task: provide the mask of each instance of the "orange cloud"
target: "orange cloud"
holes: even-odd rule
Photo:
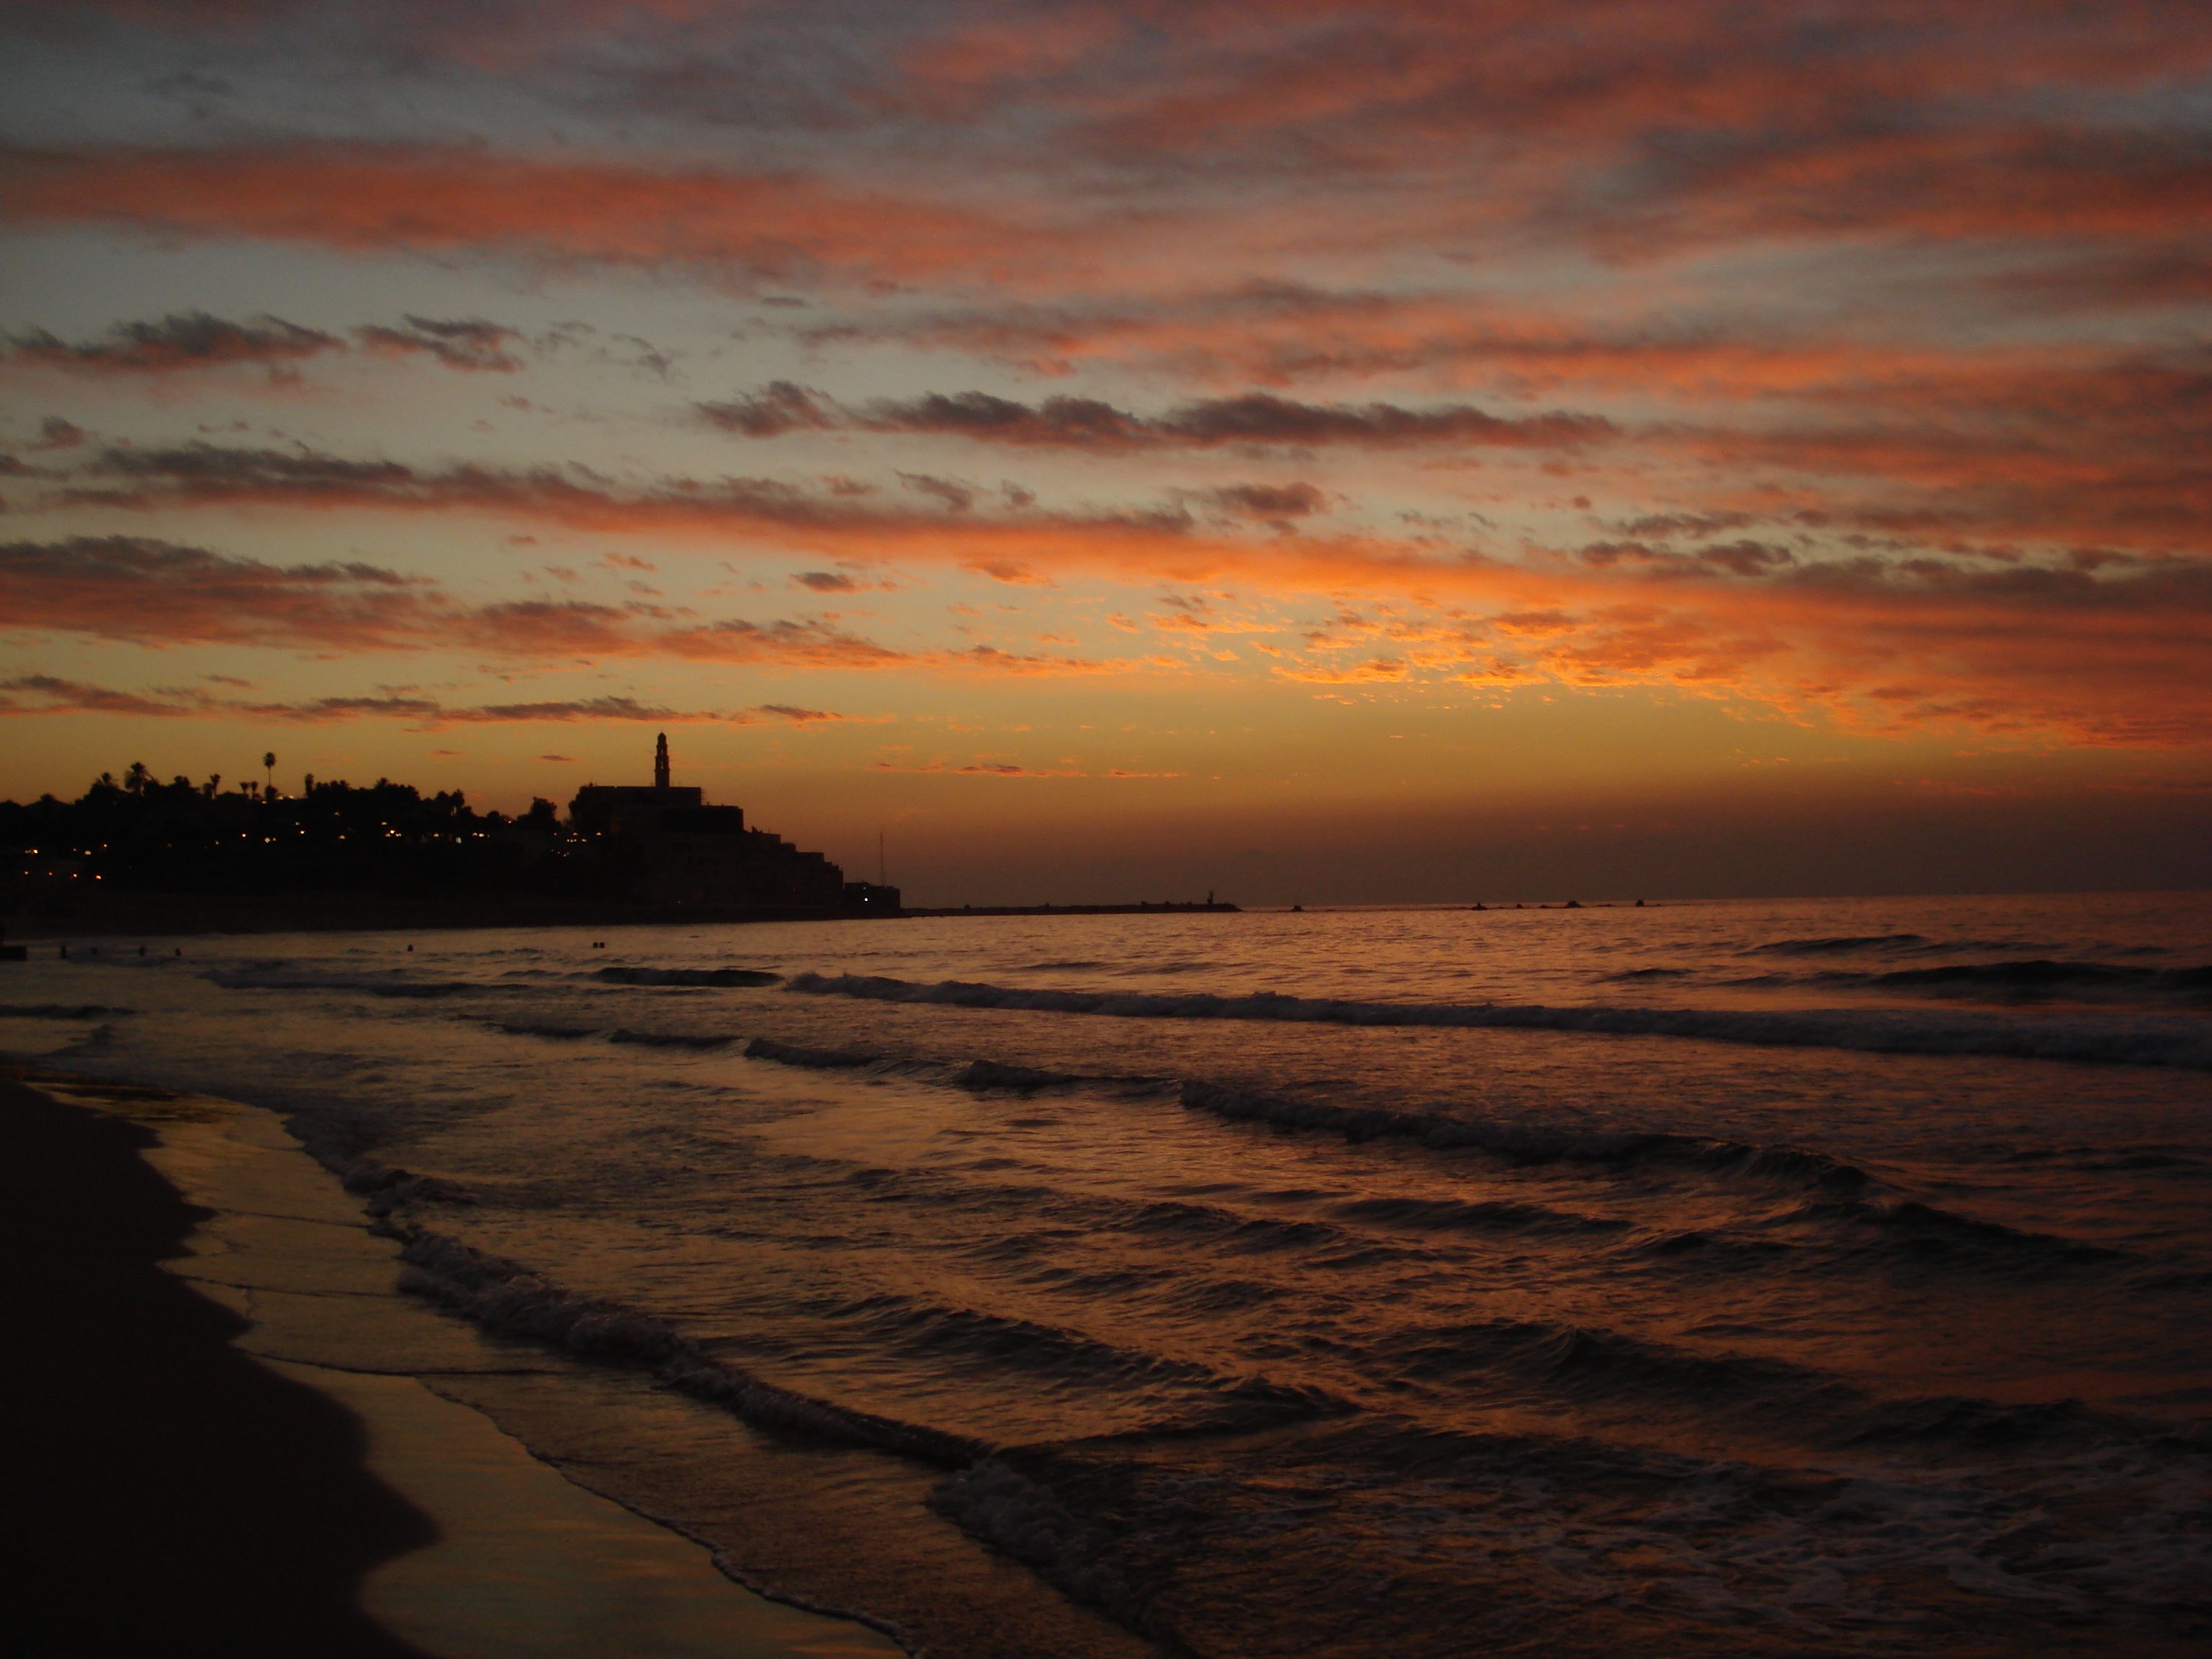
[[[1047,282],[1063,290],[1185,288],[1195,270],[1279,270],[1297,254],[1451,249],[1512,232],[1621,255],[1699,239],[1874,234],[2135,238],[2204,225],[2203,165],[2182,106],[2149,96],[2212,67],[2212,31],[2187,7],[2085,8],[2069,0],[1872,0],[1820,15],[1703,0],[1577,0],[1548,7],[1304,0],[1197,0],[1169,11],[1120,0],[842,15],[834,50],[789,6],[569,0],[531,9],[526,29],[503,8],[371,7],[356,26],[396,65],[447,56],[489,80],[509,74],[578,89],[574,107],[726,131],[732,120],[811,139],[811,154],[840,177],[331,140],[161,150],[118,145],[15,152],[0,210],[20,223],[111,223],[355,249],[501,252],[553,260],[708,265],[757,277]],[[168,24],[198,15],[248,30],[277,9],[174,0],[112,8]],[[1022,213],[970,206],[968,180],[1039,179]]]
[[[325,697],[293,702],[249,702],[198,692],[127,693],[47,675],[32,674],[0,681],[0,717],[87,712],[162,717],[239,718],[302,725],[326,725],[368,718],[405,720],[416,731],[435,731],[456,725],[632,722],[746,726],[771,721],[801,725],[842,721],[848,716],[775,703],[730,711],[689,711],[645,704],[623,696],[451,708],[428,698],[394,695]]]
[[[1102,778],[1119,781],[1177,778],[1188,775],[1181,772],[1142,772],[1117,769],[1095,773],[1072,767],[1036,768],[1006,761],[1000,757],[984,756],[962,764],[941,758],[919,764],[884,759],[868,763],[871,770],[915,775],[955,775],[1020,780]]]
[[[359,252],[496,252],[531,258],[624,265],[702,264],[776,280],[826,273],[843,279],[911,278],[955,272],[1006,275],[1026,259],[1030,233],[982,213],[812,178],[738,173],[703,167],[665,171],[612,162],[555,161],[419,145],[296,143],[258,148],[165,150],[115,146],[37,151],[18,149],[0,156],[0,220],[23,226],[96,222],[158,228],[173,234],[254,237]]]
[[[2051,731],[2088,743],[2198,744],[2212,726],[2212,563],[2176,554],[1915,544],[1853,549],[1853,536],[1911,534],[1911,507],[1785,507],[1788,538],[1747,536],[1759,516],[1739,504],[1638,520],[1644,534],[1592,543],[1569,556],[1534,548],[1521,564],[1417,538],[1207,531],[1171,508],[1060,514],[933,495],[936,507],[758,479],[658,479],[623,486],[576,470],[423,469],[316,453],[194,447],[105,451],[67,500],[112,507],[240,507],[465,512],[871,559],[887,552],[970,568],[996,562],[1183,584],[1245,580],[1282,602],[1302,592],[1388,598],[1401,612],[1385,623],[1347,611],[1278,661],[1283,674],[1346,685],[1508,684],[1526,676],[1577,686],[1642,684],[1744,696],[1882,731],[1948,723],[2002,732]],[[649,654],[717,660],[1044,674],[1094,673],[1115,665],[976,647],[903,653],[812,623],[689,622],[659,607],[532,600],[470,608],[374,574],[208,568],[204,597],[186,597],[165,628],[225,638],[321,630],[332,640],[458,642],[524,655]],[[1953,492],[1924,533],[2005,526],[2032,510],[2106,506],[2100,527],[2124,548],[2130,523],[2170,538],[2186,488],[2126,495],[2129,481],[2076,465],[2051,482]],[[48,551],[17,550],[17,577],[42,614],[99,629],[101,599],[76,596]],[[155,582],[170,554],[86,546],[62,562],[70,570],[102,568],[98,595]],[[1204,633],[1217,619],[1185,606],[1177,626]],[[1347,645],[1364,653],[1354,665],[1329,654]],[[212,603],[221,580],[235,587],[227,605]],[[1790,436],[1790,453],[1827,441]]]
[[[360,562],[283,568],[149,538],[110,537],[0,544],[0,629],[23,634],[73,633],[159,647],[192,645],[311,646],[341,653],[456,648],[546,662],[611,657],[841,670],[915,669],[996,675],[1085,674],[1109,672],[1116,665],[1073,657],[1016,653],[985,643],[918,652],[892,648],[813,618],[682,620],[666,606],[530,599],[465,605],[431,581]]]
[[[811,620],[672,622],[666,609],[642,605],[610,606],[580,601],[514,600],[473,605],[458,602],[433,582],[361,562],[278,567],[154,539],[110,536],[0,546],[0,626],[18,632],[65,632],[159,646],[196,644],[306,645],[345,652],[460,648],[541,659],[650,655],[699,660],[868,668],[908,660],[904,654]]]
[[[334,335],[267,315],[241,323],[191,310],[152,320],[119,322],[103,337],[68,343],[41,329],[7,336],[4,356],[10,362],[87,375],[165,375],[245,365],[261,366],[281,376],[307,358],[359,350],[386,356],[423,356],[456,370],[513,372],[522,365],[512,349],[522,340],[518,330],[480,319],[440,319],[409,315],[404,326],[365,325],[353,330],[355,347]]]
[[[325,352],[346,350],[343,343],[331,335],[266,316],[242,325],[196,311],[172,313],[157,320],[119,323],[104,337],[70,344],[40,329],[7,337],[7,356],[10,361],[81,374],[162,374],[246,363],[280,368]]]
[[[1417,409],[1386,404],[1318,405],[1263,393],[1191,402],[1157,416],[1137,416],[1097,398],[1056,397],[1033,405],[980,392],[875,400],[856,410],[788,381],[777,381],[738,398],[696,405],[708,423],[747,437],[765,438],[804,429],[958,436],[1004,446],[1109,452],[1164,448],[1210,449],[1229,445],[1350,445],[1375,447],[1447,444],[1521,447],[1565,447],[1600,441],[1617,434],[1613,422],[1595,416],[1556,412],[1506,419],[1462,404]]]

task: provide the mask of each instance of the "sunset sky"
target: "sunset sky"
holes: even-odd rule
[[[2199,3],[1229,0],[14,1],[0,5],[0,795],[76,794],[101,770],[259,778],[390,776],[506,809],[648,776],[653,732],[668,730],[680,780],[872,878],[878,853],[919,903],[1195,896],[1306,903],[2212,884],[2212,17]]]

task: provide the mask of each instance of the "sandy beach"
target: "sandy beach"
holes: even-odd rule
[[[187,1204],[138,1157],[156,1138],[147,1128],[58,1102],[15,1080],[0,1082],[0,1175],[11,1239],[4,1257],[8,1301],[37,1345],[7,1370],[11,1420],[40,1431],[10,1437],[9,1486],[21,1515],[37,1517],[14,1547],[33,1619],[74,1652],[173,1651],[197,1645],[238,1655],[325,1655],[398,1659],[419,1653],[360,1612],[354,1589],[369,1570],[438,1536],[433,1519],[368,1473],[362,1421],[325,1395],[275,1374],[230,1345],[249,1324],[159,1268],[207,1212]]]
[[[368,1232],[359,1204],[255,1108],[15,1066],[0,1085],[0,1142],[14,1246],[7,1253],[10,1301],[43,1337],[40,1361],[9,1371],[14,1420],[44,1425],[9,1451],[10,1490],[41,1522],[26,1548],[24,1583],[40,1587],[37,1623],[63,1633],[53,1653],[180,1650],[197,1644],[231,1654],[450,1659],[885,1659],[901,1650],[875,1630],[766,1600],[731,1582],[701,1547],[563,1479],[477,1413],[433,1391],[435,1378],[559,1372],[571,1362],[501,1346],[396,1293],[394,1247]]]

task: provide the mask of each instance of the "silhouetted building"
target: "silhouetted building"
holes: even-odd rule
[[[570,827],[577,834],[618,837],[635,844],[641,860],[639,896],[657,908],[819,915],[899,914],[900,896],[897,888],[844,879],[842,870],[819,853],[802,851],[767,831],[746,828],[742,808],[706,804],[700,788],[672,787],[666,737],[661,733],[657,743],[653,787],[584,785],[569,805]]]
[[[605,787],[588,784],[581,787],[569,805],[571,828],[580,833],[596,836],[647,832],[659,827],[662,813],[675,808],[703,809],[703,793],[696,787],[675,788],[670,784],[671,765],[665,732],[657,738],[653,785],[649,787],[626,786]],[[742,811],[735,808],[709,809],[736,816],[732,828],[742,830]]]

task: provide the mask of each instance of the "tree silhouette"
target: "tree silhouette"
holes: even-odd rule
[[[268,775],[268,787],[273,789],[273,768],[276,762],[276,757],[272,751],[264,753],[263,763],[265,772]]]

